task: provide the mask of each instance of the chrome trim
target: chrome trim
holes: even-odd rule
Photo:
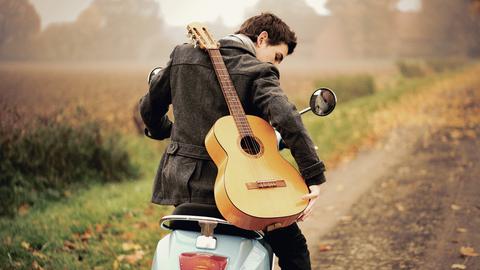
[[[216,218],[202,216],[186,215],[168,215],[163,217],[160,220],[160,224],[163,229],[170,230],[167,226],[163,224],[167,221],[175,220],[184,221],[207,221],[214,222],[222,224],[234,226],[225,220],[220,219]]]
[[[306,108],[300,111],[299,114],[301,115],[309,111],[311,111],[311,108],[309,107],[307,108]]]
[[[230,226],[235,226],[225,220],[211,217],[200,216],[188,215],[168,215],[163,217],[160,220],[160,225],[162,229],[166,230],[170,230],[172,229],[165,225],[165,222],[175,220],[185,221],[210,222],[215,222],[219,224],[229,225]],[[263,232],[261,231],[254,231],[257,235],[256,239],[262,239],[263,237]]]

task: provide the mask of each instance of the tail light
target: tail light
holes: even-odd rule
[[[227,257],[219,256],[213,254],[205,253],[182,253],[179,258],[180,264],[180,270],[225,270],[227,263],[228,259]]]

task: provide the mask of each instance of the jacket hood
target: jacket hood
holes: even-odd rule
[[[222,48],[230,48],[239,49],[244,51],[252,55],[252,56],[256,56],[256,53],[253,51],[247,46],[240,42],[234,40],[228,39],[220,39],[219,41],[221,49]]]

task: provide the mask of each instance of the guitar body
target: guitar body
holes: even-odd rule
[[[217,206],[223,216],[234,225],[244,229],[254,230],[273,229],[290,225],[294,222],[307,206],[308,201],[300,198],[308,192],[308,188],[299,172],[279,154],[276,144],[277,140],[273,129],[268,123],[259,117],[247,115],[247,119],[256,142],[254,152],[245,150],[245,142],[239,132],[232,116],[226,116],[218,119],[205,138],[205,144],[208,152],[218,169],[214,192]],[[249,145],[255,144],[249,141]]]

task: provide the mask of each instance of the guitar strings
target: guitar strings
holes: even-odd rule
[[[244,140],[247,151],[246,152],[251,155],[256,155],[260,153],[261,149],[261,145],[257,140],[254,135],[247,117],[244,111],[243,114],[246,127],[241,123],[236,126],[241,136],[241,140]],[[226,85],[225,89],[229,86],[228,90],[232,90],[229,94],[235,93],[234,102],[230,105],[242,112],[243,108],[238,97],[238,93],[236,92],[221,55],[218,49],[218,56],[221,60],[224,68],[217,70],[221,76],[219,76],[219,80]],[[251,169],[245,171],[245,177],[251,181],[255,182],[259,180],[263,180],[267,181],[276,179],[258,179],[259,175],[253,172],[261,172],[260,164],[250,158],[247,166]],[[263,196],[267,196],[267,198],[273,195],[269,192],[263,194]],[[271,161],[268,159],[263,159],[267,164],[271,164]],[[223,92],[225,98],[229,98],[224,90]],[[230,107],[229,102],[227,102],[229,109],[234,109]],[[233,117],[233,110],[230,110],[231,113]],[[237,124],[237,119],[235,119],[235,124]],[[221,80],[221,78],[226,78],[225,80]],[[266,167],[272,168],[271,165]],[[242,149],[244,151],[246,150]]]
[[[214,60],[218,57],[221,61],[213,61],[216,73],[221,85],[224,84],[223,89],[227,89],[237,95],[237,99],[231,104],[227,101],[231,98],[227,95],[226,91],[222,91],[224,95],[231,114],[235,121],[237,128],[239,132],[242,137],[241,142],[244,140],[247,153],[252,154],[258,154],[260,151],[260,145],[256,142],[252,131],[248,129],[249,123],[245,113],[242,114],[245,116],[246,131],[241,128],[245,128],[241,125],[236,124],[239,119],[235,119],[235,115],[233,114],[234,108],[230,108],[230,105],[234,107],[237,106],[239,110],[244,110],[240,103],[239,106],[238,94],[233,90],[235,89],[231,80],[228,72],[225,65],[223,64],[223,59],[219,50],[215,48],[215,54],[211,53],[214,50],[208,50],[210,55]],[[222,79],[224,77],[227,79]]]

